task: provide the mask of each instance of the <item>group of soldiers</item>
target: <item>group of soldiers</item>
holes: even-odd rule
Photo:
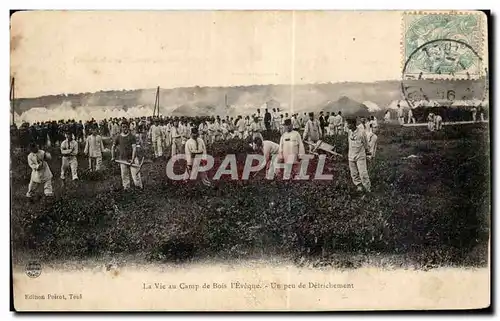
[[[279,113],[279,110],[265,111],[262,116],[259,111],[251,116],[225,117],[170,117],[114,118],[101,121],[90,120],[85,123],[73,120],[31,124],[23,124],[19,129],[15,128],[19,143],[23,148],[27,139],[29,151],[28,163],[33,172],[26,196],[31,197],[39,184],[43,184],[45,195],[52,195],[52,174],[47,162],[51,155],[44,150],[49,146],[59,146],[62,159],[60,179],[64,180],[69,170],[73,180],[78,180],[78,166],[79,144],[85,144],[84,153],[88,158],[90,171],[100,171],[103,154],[106,150],[102,141],[108,137],[112,139],[111,160],[119,163],[121,172],[122,184],[125,190],[130,188],[131,178],[136,187],[142,188],[139,153],[145,145],[150,144],[155,159],[164,158],[168,159],[178,154],[185,153],[187,162],[187,172],[193,166],[192,160],[196,154],[206,154],[207,147],[216,142],[231,139],[242,139],[251,142],[254,150],[268,157],[279,155],[283,160],[292,155],[292,163],[296,164],[301,155],[305,154],[304,141],[311,147],[328,135],[347,135],[349,139],[349,154],[350,168],[354,184],[361,190],[370,191],[370,185],[365,160],[375,155],[378,125],[375,117],[353,119],[345,120],[340,113],[320,112],[318,117],[313,113]],[[280,131],[281,138],[279,143],[264,140],[262,133],[266,131]],[[45,135],[43,140],[39,139],[40,135]]]
[[[427,121],[427,126],[430,131],[441,130],[444,117],[450,122],[457,121],[471,121],[476,122],[478,121],[485,122],[485,109],[481,106],[473,106],[469,108],[460,108],[450,109],[434,107],[435,108],[427,109],[425,113],[420,113],[419,121],[423,122]],[[417,122],[412,108],[403,109],[398,103],[396,111],[396,119],[400,125],[409,124],[414,124]],[[387,110],[384,115],[384,122],[391,122],[391,111]]]

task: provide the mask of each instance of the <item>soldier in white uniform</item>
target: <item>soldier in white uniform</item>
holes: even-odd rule
[[[412,123],[414,124],[416,123],[415,118],[413,114],[411,107],[408,112],[408,122],[407,122],[408,124]]]
[[[440,131],[442,128],[442,117],[438,114],[436,115],[435,115],[434,119],[435,125],[435,129],[436,131]]]
[[[246,128],[245,121],[242,117],[243,116],[239,115],[237,120],[236,127],[238,138],[243,139],[245,136],[245,132]]]
[[[327,128],[327,135],[334,135],[335,133],[335,127],[336,129],[335,122],[335,116],[336,118],[335,112],[331,112],[333,113],[328,117],[327,122],[328,124],[326,128]]]
[[[258,152],[262,152],[264,159],[266,163],[266,169],[267,169],[273,157],[278,155],[279,153],[279,149],[280,145],[271,141],[267,140],[262,141],[261,137],[256,137],[253,141],[253,147],[254,151]]]
[[[104,147],[101,135],[96,134],[96,128],[92,126],[90,129],[90,135],[87,137],[84,150],[84,154],[88,156],[89,164],[89,171],[98,171],[101,169],[102,159],[102,152],[104,151]]]
[[[284,123],[285,131],[280,139],[279,150],[278,154],[280,159],[285,161],[284,162],[292,167],[292,178],[299,171],[300,165],[299,159],[305,154],[305,150],[303,142],[301,136],[299,132],[293,130],[292,123],[290,119],[286,119]]]
[[[366,131],[356,126],[356,122],[355,119],[349,119],[348,124],[349,131],[348,134],[348,147],[349,145],[348,153],[349,167],[352,180],[358,191],[363,191],[363,186],[366,192],[371,192],[371,184],[368,173],[366,160],[367,156],[370,156],[367,137],[366,136]]]
[[[172,145],[172,152],[171,156],[173,157],[181,152],[182,142],[181,133],[180,135],[178,121],[174,121],[174,123],[171,129]]]
[[[193,167],[198,164],[202,165],[206,165],[203,158],[207,153],[205,142],[199,137],[198,129],[195,127],[191,129],[191,137],[186,141],[185,148],[185,153],[187,165],[187,169],[185,175],[185,179],[188,179],[193,171],[193,170],[201,176],[202,180],[205,185],[211,185],[206,172],[199,172],[198,169]],[[194,164],[194,158],[197,156],[202,158],[199,163]]]
[[[306,123],[303,135],[304,140],[314,144],[318,142],[322,137],[322,131],[320,123],[317,119],[314,119],[314,113],[310,111],[309,115],[309,119]],[[310,150],[312,150],[313,146],[309,145]]]
[[[62,156],[61,179],[64,180],[65,178],[65,173],[68,168],[72,169],[71,170],[73,180],[78,180],[78,176],[77,172],[78,164],[77,158],[78,152],[78,143],[73,139],[72,134],[68,132],[65,136],[66,136],[66,140],[62,142],[60,147]]]
[[[27,158],[29,166],[32,170],[31,176],[26,197],[32,197],[37,188],[42,183],[44,187],[44,194],[49,197],[53,196],[52,183],[52,178],[53,176],[48,164],[46,161],[51,159],[51,155],[49,153],[39,149],[38,148],[35,143],[30,143],[30,153]]]
[[[427,121],[428,119],[428,127],[429,131],[433,132],[435,129],[435,123],[434,114],[432,113],[431,112],[428,116]]]
[[[390,112],[391,111],[387,110],[384,116],[384,121],[386,122],[390,122],[391,116]]]
[[[229,134],[230,130],[228,122],[225,122],[227,121],[223,119],[220,127],[221,133],[221,139],[224,140],[228,139],[229,138]]]
[[[250,132],[252,136],[252,140],[256,138],[257,137],[261,138],[263,141],[262,133],[261,135],[262,129],[263,129],[258,117],[255,117],[254,120],[255,121],[251,123],[250,128]]]
[[[274,130],[278,130],[280,129],[281,119],[279,114],[273,107],[273,114],[272,112],[273,122],[273,128]]]
[[[344,127],[343,119],[341,111],[339,111],[334,120],[335,129],[335,133],[336,135],[340,135],[344,133],[345,132]]]
[[[398,104],[397,115],[399,124],[402,125],[404,124],[404,112],[402,107]]]
[[[170,135],[171,126],[170,122],[166,120],[164,120],[163,119],[161,128],[162,130],[162,139],[165,152],[166,150],[167,152],[170,148],[171,144],[171,133]]]
[[[204,141],[208,140],[209,138],[209,129],[207,121],[203,121],[199,124],[198,129],[198,131],[201,139]]]
[[[157,158],[163,156],[162,128],[161,127],[157,119],[151,127],[151,139],[153,147],[154,153],[154,157]]]

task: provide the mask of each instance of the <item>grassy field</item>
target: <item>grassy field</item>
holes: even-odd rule
[[[144,191],[122,192],[118,167],[105,160],[108,169],[100,175],[90,175],[82,171],[78,182],[67,181],[64,186],[59,178],[60,158],[56,157],[49,163],[54,175],[55,198],[29,201],[24,197],[31,174],[26,161],[27,153],[11,151],[11,236],[15,262],[25,255],[42,261],[83,260],[105,257],[132,257],[139,261],[169,262],[278,256],[295,261],[298,265],[311,263],[315,266],[333,266],[343,268],[354,268],[382,257],[391,257],[391,264],[426,269],[441,266],[486,266],[490,226],[490,191],[489,134],[487,124],[473,124],[460,126],[446,126],[442,132],[432,134],[421,127],[403,128],[396,126],[383,126],[379,133],[377,158],[368,165],[373,187],[372,195],[363,198],[354,193],[346,161],[341,159],[327,163],[327,172],[334,174],[334,179],[328,182],[308,181],[293,182],[267,181],[261,177],[250,181],[219,180],[212,189],[199,184],[169,181],[165,174],[165,161],[145,165],[143,171]],[[249,150],[245,142],[235,140],[210,146],[209,152],[216,157],[235,152],[240,160]],[[346,138],[329,140],[339,146],[340,151],[346,154]],[[81,157],[80,170],[87,166],[86,161]],[[406,159],[411,154],[419,157]]]

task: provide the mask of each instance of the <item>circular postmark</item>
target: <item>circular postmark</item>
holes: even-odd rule
[[[401,89],[404,100],[404,107],[414,108],[419,107],[428,107],[479,106],[487,100],[488,84],[488,71],[483,65],[483,60],[474,48],[462,41],[451,39],[436,39],[423,44],[410,53],[403,67],[401,85]]]
[[[40,276],[42,271],[42,267],[40,263],[38,262],[32,261],[28,263],[27,263],[25,268],[25,272],[28,277],[32,278],[36,278]]]

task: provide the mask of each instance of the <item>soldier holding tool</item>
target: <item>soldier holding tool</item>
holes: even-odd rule
[[[115,138],[111,150],[111,155],[113,162],[115,159],[115,148],[118,148],[118,157],[116,161],[120,164],[122,183],[124,190],[130,190],[130,180],[129,171],[135,186],[141,189],[143,188],[142,180],[140,172],[140,164],[137,155],[137,138],[130,131],[129,125],[125,120],[121,125],[122,133]]]

